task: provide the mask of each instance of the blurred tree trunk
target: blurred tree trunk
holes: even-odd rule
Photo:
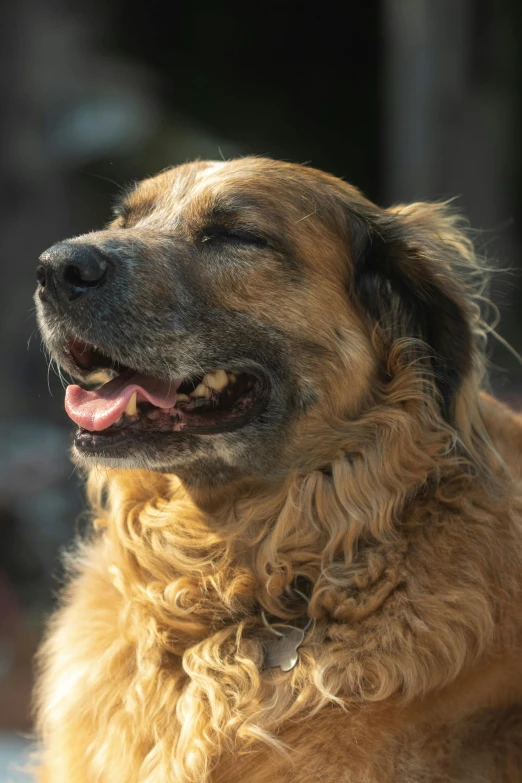
[[[457,204],[467,215],[473,227],[486,230],[479,242],[487,247],[488,253],[499,257],[502,266],[518,264],[520,243],[512,223],[516,183],[513,162],[517,157],[514,106],[518,96],[506,87],[506,73],[515,55],[509,31],[509,8],[502,4],[497,5],[461,0],[384,0],[383,24],[386,45],[384,75],[385,84],[384,189],[387,203],[459,196]],[[520,322],[516,306],[518,298],[511,280],[497,279],[492,297],[503,309],[502,333],[517,343]],[[498,359],[499,364],[514,366],[511,357],[502,350]]]

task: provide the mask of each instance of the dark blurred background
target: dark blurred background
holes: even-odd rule
[[[1,194],[0,269],[2,377],[0,387],[0,778],[2,749],[13,750],[2,731],[30,730],[31,659],[60,577],[57,553],[73,536],[81,506],[81,489],[67,456],[71,429],[63,411],[63,390],[41,350],[32,307],[35,262],[39,254],[55,241],[100,226],[110,215],[111,204],[122,187],[159,169],[194,158],[221,158],[253,153],[308,163],[348,179],[378,203],[454,196],[477,230],[477,242],[506,272],[497,274],[492,295],[502,314],[499,332],[516,349],[521,349],[522,293],[520,274],[522,183],[522,5],[519,0],[347,0],[343,3],[232,3],[204,0],[195,3],[111,0],[4,0],[0,52]],[[516,405],[522,374],[516,358],[504,346],[491,347],[494,389]]]

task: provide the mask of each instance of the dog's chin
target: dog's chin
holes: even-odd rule
[[[231,433],[218,433],[200,436],[189,433],[172,433],[151,429],[133,432],[133,426],[123,427],[117,432],[103,431],[99,433],[93,433],[80,428],[75,432],[72,455],[75,461],[83,464],[135,468],[145,468],[172,472],[185,467],[196,461],[216,462],[220,460],[230,462],[241,459],[242,443],[246,445],[256,428],[256,424],[253,420],[249,426],[239,427]]]
[[[248,438],[241,444],[238,438],[234,438],[235,443],[228,443],[228,436],[207,436],[203,442],[194,436],[171,438],[162,435],[147,442],[139,442],[114,444],[111,449],[102,444],[97,448],[85,449],[78,441],[81,433],[77,432],[71,454],[74,463],[83,468],[105,468],[123,470],[144,470],[176,475],[189,485],[202,488],[218,486],[242,477],[251,472],[244,457]]]

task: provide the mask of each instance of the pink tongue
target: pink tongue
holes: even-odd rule
[[[137,391],[137,402],[147,401],[156,407],[166,409],[172,408],[176,402],[178,382],[161,381],[129,371],[107,383],[97,390],[88,392],[77,385],[69,385],[66,390],[65,405],[66,412],[73,421],[81,427],[90,431],[101,431],[113,425],[123,413],[134,391]]]

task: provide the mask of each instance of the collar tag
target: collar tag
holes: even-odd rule
[[[288,623],[280,622],[270,623],[263,609],[261,614],[264,625],[274,638],[268,638],[263,641],[264,653],[263,670],[279,667],[282,671],[287,672],[293,670],[299,659],[299,648],[305,639],[306,635],[312,624],[312,618],[307,617],[303,627],[298,627]],[[290,594],[296,594],[309,605],[309,600],[305,593],[293,587],[286,591]]]
[[[298,662],[299,654],[299,648],[305,638],[305,630],[280,623],[270,626],[270,629],[280,631],[280,635],[276,638],[266,639],[263,643],[265,655],[263,663],[263,670],[279,667],[283,672],[287,672],[293,669]]]

